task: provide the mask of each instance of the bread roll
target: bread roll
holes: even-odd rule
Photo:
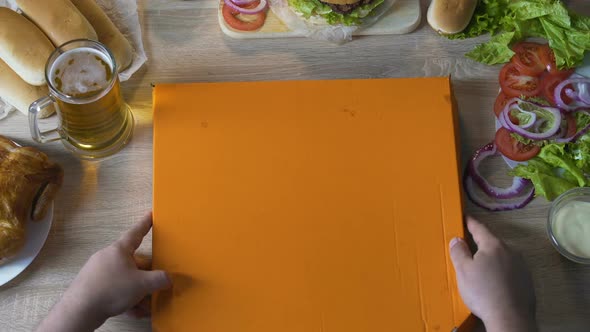
[[[467,27],[475,10],[478,0],[432,0],[427,15],[428,22],[434,30],[442,34],[452,34],[461,32]]]
[[[94,29],[88,21],[69,0],[16,0],[16,3],[26,16],[32,21],[47,35],[54,45],[58,47],[67,42],[76,39],[85,39],[98,40],[97,35]]]
[[[28,114],[28,110],[31,103],[38,99],[48,95],[48,90],[47,86],[32,86],[27,83],[4,62],[0,59],[0,97],[26,115]],[[42,110],[40,117],[45,118],[54,113],[54,106],[50,106]]]
[[[71,0],[72,2],[91,24],[95,30],[98,36],[98,40],[110,49],[114,56],[120,71],[126,69],[131,64],[133,56],[133,51],[129,42],[118,29],[109,18],[96,3],[95,0]]]
[[[45,78],[45,65],[51,53],[54,49],[53,45],[49,40],[37,26],[19,14],[5,7],[0,7],[0,58],[14,70],[23,80],[32,85],[43,85],[46,83]]]

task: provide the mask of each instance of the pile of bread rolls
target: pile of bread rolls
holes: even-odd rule
[[[133,53],[131,45],[94,0],[15,0],[22,15],[8,8],[0,7],[0,97],[26,115],[30,104],[34,101],[48,94],[47,83],[45,77],[45,65],[50,55],[55,48],[69,41],[76,39],[87,39],[99,41],[107,46],[113,54],[120,70],[126,69],[132,63]],[[52,107],[47,107],[40,116],[44,118],[50,116],[54,111]]]

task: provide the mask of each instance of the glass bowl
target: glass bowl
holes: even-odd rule
[[[570,260],[581,264],[590,265],[590,258],[582,257],[571,252],[560,241],[559,236],[556,236],[554,229],[554,224],[556,221],[556,217],[559,211],[564,207],[573,202],[579,201],[580,202],[586,202],[590,203],[590,187],[585,187],[583,188],[574,188],[564,193],[554,200],[549,211],[547,227],[547,232],[552,244],[559,253]]]

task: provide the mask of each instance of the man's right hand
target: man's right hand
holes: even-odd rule
[[[537,331],[535,319],[535,297],[532,279],[521,256],[508,248],[502,241],[497,238],[482,224],[472,218],[468,218],[467,227],[478,247],[477,251],[473,256],[465,240],[458,238],[453,239],[450,244],[450,253],[455,269],[460,293],[464,302],[471,311],[483,321],[488,332],[530,332]]]

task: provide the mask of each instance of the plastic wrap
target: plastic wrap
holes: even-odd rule
[[[347,26],[342,24],[332,25],[328,24],[322,17],[313,17],[306,19],[289,6],[288,0],[269,0],[271,9],[276,16],[280,19],[292,30],[314,39],[327,41],[335,43],[343,43],[352,40],[353,33],[360,28],[367,27],[373,24],[395,4],[396,0],[386,0],[380,5],[368,16],[362,19],[362,24],[357,26]]]

